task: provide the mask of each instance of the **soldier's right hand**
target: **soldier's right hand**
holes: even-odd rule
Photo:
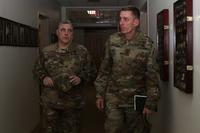
[[[52,81],[51,77],[46,76],[43,80],[43,85],[47,87],[53,87],[54,86],[53,79]]]
[[[97,98],[96,103],[97,108],[101,111],[103,111],[104,107],[104,99],[102,98]]]

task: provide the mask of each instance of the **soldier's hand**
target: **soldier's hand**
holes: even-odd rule
[[[52,81],[51,77],[46,76],[43,80],[43,85],[47,86],[48,87],[53,87],[54,86],[53,79]]]
[[[77,85],[81,83],[81,78],[77,77],[79,76],[73,75],[69,77],[70,81],[70,83],[74,84],[72,85]]]
[[[143,115],[148,119],[149,119],[150,115],[154,112],[149,109],[145,107],[144,107],[143,111]]]
[[[96,103],[97,108],[101,111],[103,111],[104,107],[104,99],[102,98],[97,98]]]

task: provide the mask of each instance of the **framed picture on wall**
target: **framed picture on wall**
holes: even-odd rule
[[[25,25],[11,20],[9,20],[5,18],[0,17],[0,46],[12,46],[29,47],[38,47],[38,31],[37,29],[30,26]]]
[[[25,42],[24,41],[24,26],[20,24],[19,33],[19,37],[20,41],[19,41],[21,46],[23,46]]]
[[[12,45],[12,22],[8,20],[5,20],[5,34],[4,38],[5,40],[5,44],[10,45]]]
[[[3,45],[4,43],[4,19],[2,18],[0,18],[0,45]]]
[[[26,26],[25,25],[24,32],[24,42],[26,46],[31,46],[31,31],[30,27]]]
[[[38,30],[36,29],[32,29],[31,32],[31,45],[37,47],[38,43]]]
[[[163,81],[168,81],[169,79],[169,48],[169,13],[168,9],[165,9],[163,10],[157,14],[157,38],[158,48],[159,58],[160,72],[160,76]]]
[[[193,21],[192,4],[192,0],[179,0],[174,3],[174,37],[175,43],[174,41],[175,46],[174,53],[174,86],[187,93],[192,93],[193,89]]]
[[[12,26],[13,28],[12,33],[13,31],[12,35],[13,33],[12,37],[13,37],[12,41],[14,46],[15,45],[18,46],[20,42],[19,40],[20,32],[20,27],[18,23],[13,22]]]

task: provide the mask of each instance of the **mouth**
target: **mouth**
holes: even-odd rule
[[[125,31],[125,28],[120,28],[121,31]]]
[[[68,40],[70,38],[68,37],[63,37],[63,39]]]
[[[120,26],[121,31],[122,30],[125,30],[125,27]]]

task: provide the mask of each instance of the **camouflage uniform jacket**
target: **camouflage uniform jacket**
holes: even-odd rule
[[[97,78],[95,82],[97,93],[96,97],[102,97],[106,99],[107,104],[113,105],[122,104],[133,104],[133,96],[137,94],[138,95],[146,95],[147,97],[145,106],[150,109],[155,110],[157,103],[159,99],[159,81],[160,79],[158,74],[159,70],[157,60],[156,48],[153,44],[151,39],[141,32],[137,32],[135,38],[131,40],[126,41],[124,36],[120,33],[116,33],[110,36],[110,37],[106,43],[105,50],[105,55],[102,61],[100,69]]]
[[[83,45],[79,45],[72,42],[68,47],[67,49],[61,49],[59,48],[57,43],[48,46],[43,49],[38,60],[35,65],[34,72],[34,76],[42,82],[44,77],[48,76],[52,78],[54,83],[54,89],[60,92],[66,93],[72,92],[76,90],[80,90],[80,86],[83,83],[90,81],[91,79],[95,77],[96,71],[96,70],[93,63],[92,62],[87,50]],[[80,77],[82,81],[80,85],[76,86],[72,86],[72,85],[69,81],[69,76],[71,76],[72,75],[76,75]],[[47,90],[46,88],[41,91]]]

